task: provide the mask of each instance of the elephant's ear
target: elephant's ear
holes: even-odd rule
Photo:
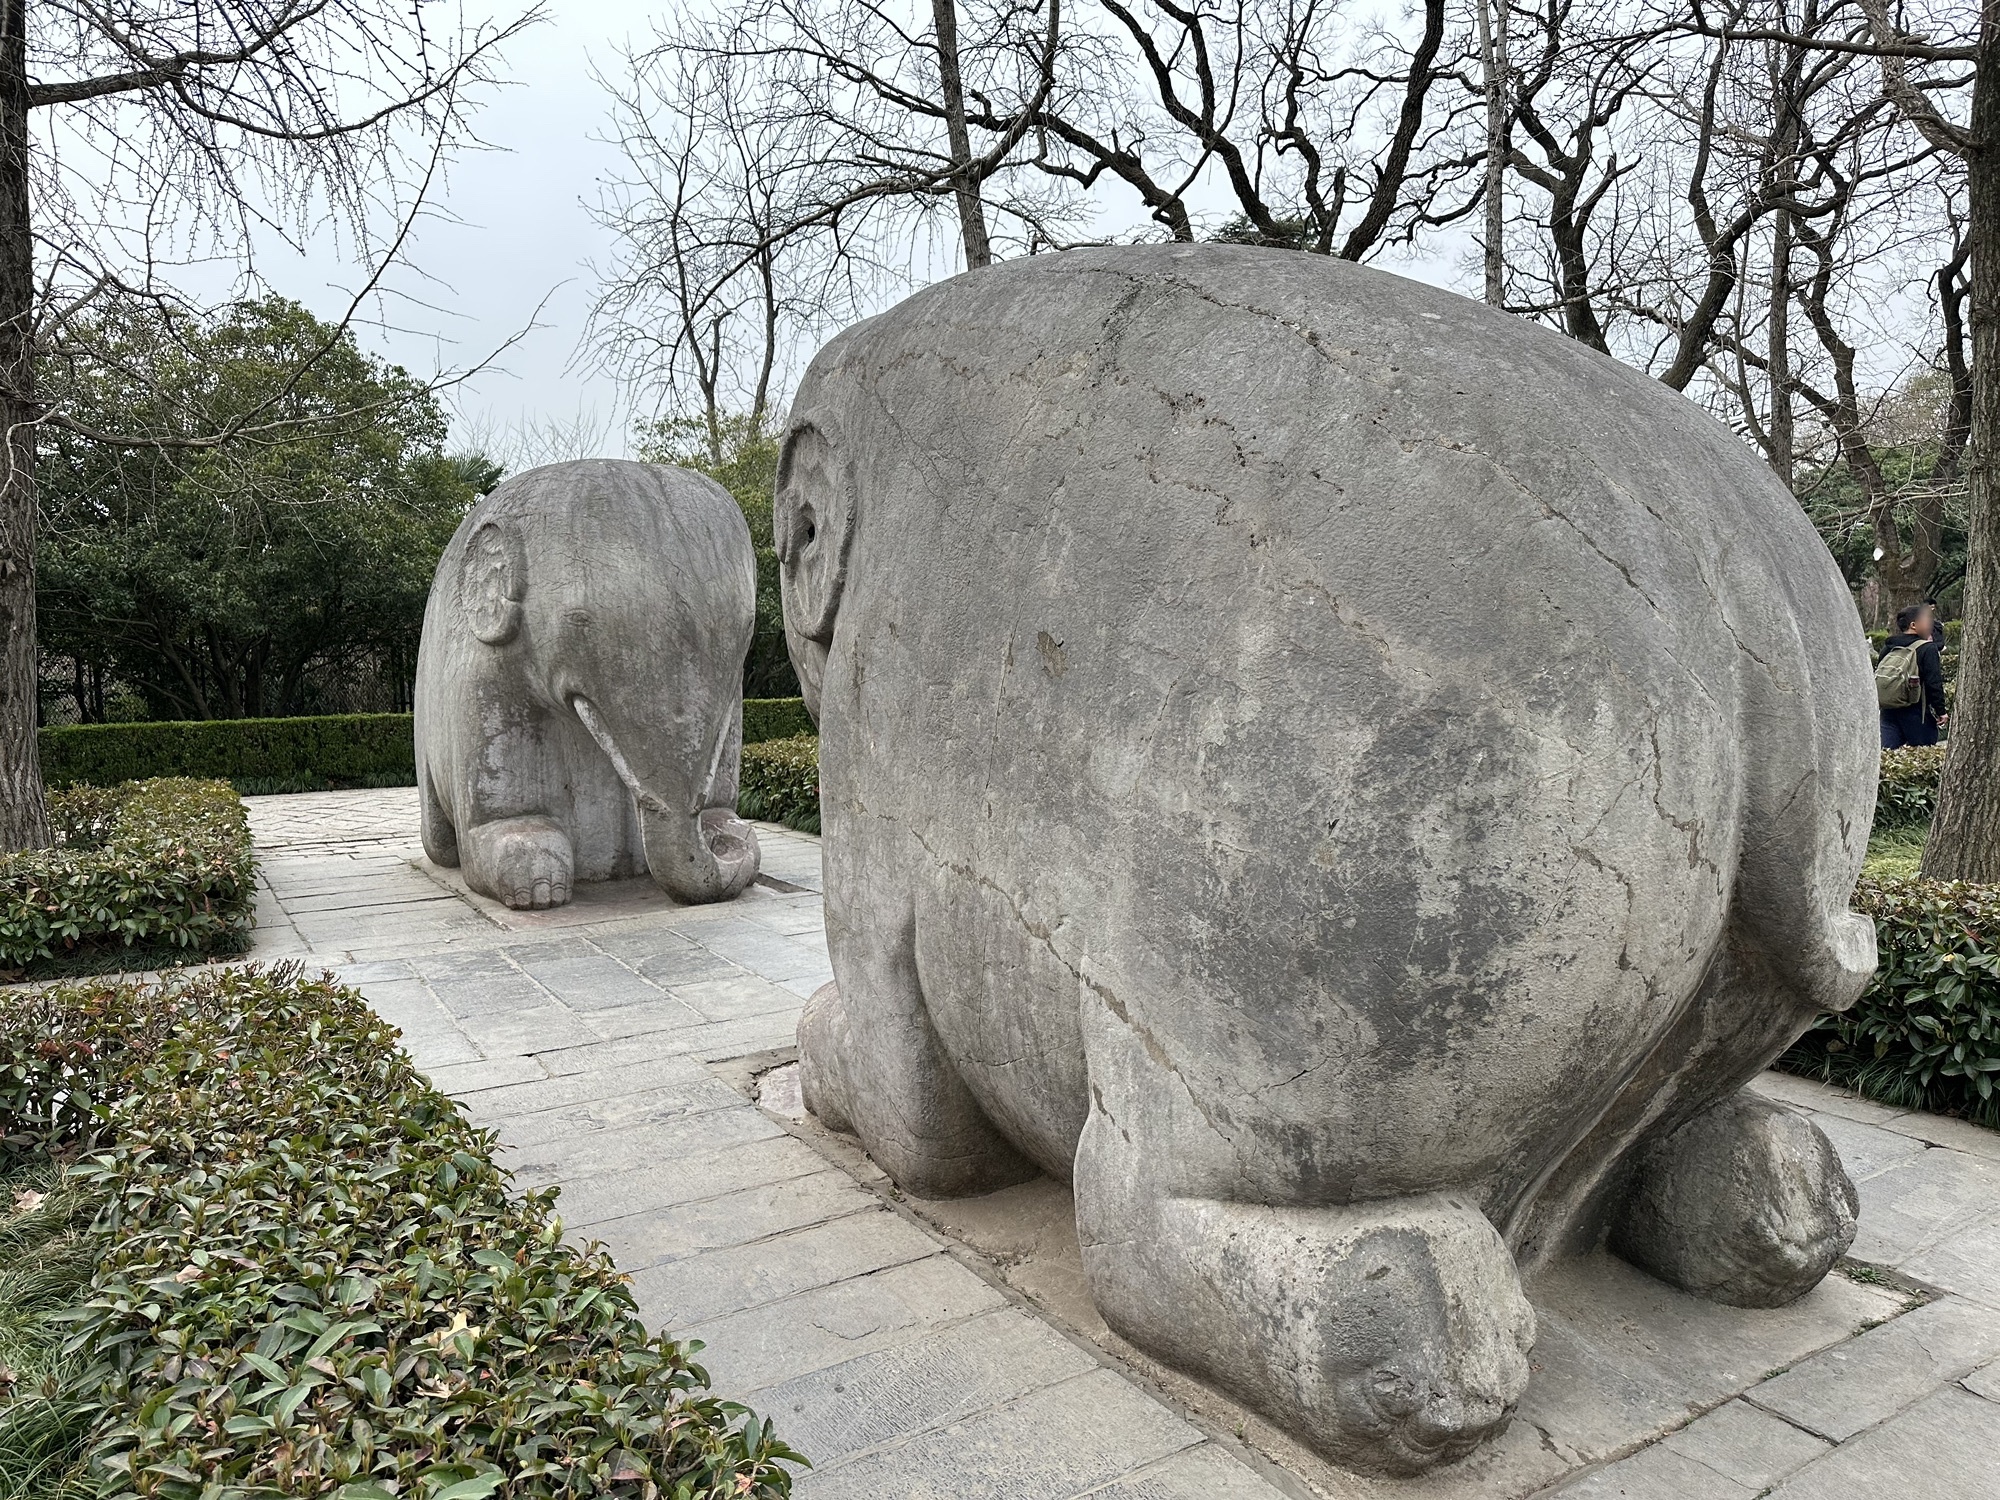
[[[774,538],[779,559],[787,626],[801,637],[824,644],[830,642],[845,583],[855,522],[855,499],[850,475],[820,428],[808,420],[796,424],[788,434],[780,459],[774,506]]]
[[[505,644],[515,636],[521,626],[526,580],[525,556],[517,532],[500,522],[489,520],[476,527],[468,540],[461,564],[459,597],[475,636],[484,643],[495,646]]]

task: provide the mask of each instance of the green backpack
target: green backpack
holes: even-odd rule
[[[1918,642],[1886,651],[1877,666],[1875,673],[1879,707],[1896,709],[1914,706],[1922,701],[1923,694],[1918,665],[1918,653],[1922,643]]]

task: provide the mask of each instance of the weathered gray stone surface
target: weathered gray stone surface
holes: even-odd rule
[[[1527,1382],[1534,1320],[1519,1280],[1600,1246],[1650,1148],[1700,1118],[1704,1159],[1733,1162],[1743,1193],[1727,1212],[1672,1210],[1680,1168],[1654,1156],[1645,1262],[1712,1295],[1771,1302],[1803,1292],[1846,1248],[1848,1184],[1813,1129],[1731,1101],[1818,1010],[1850,1004],[1875,964],[1872,924],[1848,912],[1877,775],[1865,651],[1841,577],[1790,495],[1725,428],[1636,371],[1449,294],[1340,262],[1235,246],[1094,249],[1012,263],[935,286],[829,343],[800,385],[782,462],[775,518],[792,655],[821,724],[830,985],[801,1020],[805,1102],[915,1194],[984,1193],[1042,1170],[1074,1182],[1085,1272],[1104,1319],[1142,1349],[1224,1387],[1343,1465],[1403,1474],[1455,1457],[1503,1426]]]
[[[439,866],[462,866],[469,887],[516,909],[562,906],[577,883],[651,874],[663,889],[689,903],[737,895],[758,873],[756,835],[734,814],[741,735],[740,680],[754,625],[755,558],[741,510],[715,481],[689,471],[627,461],[594,460],[536,468],[506,481],[470,511],[440,560],[426,611],[414,694],[423,845]]]

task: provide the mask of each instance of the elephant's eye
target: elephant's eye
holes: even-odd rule
[[[816,538],[816,526],[811,519],[807,519],[805,526],[805,537],[808,544],[812,543]]]

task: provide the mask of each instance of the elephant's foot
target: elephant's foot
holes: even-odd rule
[[[917,986],[913,958],[847,966],[851,982],[858,967],[868,977],[856,1000],[834,982],[822,986],[811,996],[798,1028],[804,1103],[824,1124],[858,1134],[873,1160],[904,1190],[921,1198],[948,1198],[979,1194],[1028,1179],[1037,1171],[990,1123],[942,1049]]]
[[[1471,1203],[1444,1194],[1329,1207],[1277,1207],[1193,1197],[1153,1197],[1135,1180],[1130,1143],[1104,1144],[1119,1129],[1094,1112],[1078,1155],[1077,1191],[1084,1264],[1095,1303],[1114,1330],[1167,1363],[1203,1375],[1336,1463],[1363,1472],[1407,1477],[1460,1458],[1504,1428],[1527,1383],[1536,1321],[1502,1237]]]
[[[553,820],[542,816],[523,816],[487,822],[464,832],[459,843],[467,884],[513,909],[543,909],[566,904],[571,898],[573,859],[571,840]]]
[[[1803,1115],[1742,1090],[1640,1150],[1631,1194],[1612,1227],[1610,1246],[1620,1257],[1698,1296],[1729,1305],[1766,1308],[1786,1305],[1813,1288],[1846,1252],[1857,1233],[1858,1196],[1827,1137]]]

